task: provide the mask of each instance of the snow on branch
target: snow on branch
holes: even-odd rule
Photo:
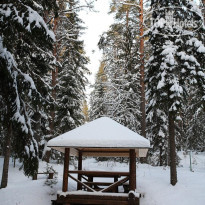
[[[8,73],[9,73],[12,80],[14,93],[16,97],[15,101],[14,102],[15,112],[13,116],[13,119],[20,123],[22,125],[21,127],[23,132],[28,133],[30,130],[31,135],[33,135],[33,133],[31,127],[30,118],[26,111],[26,107],[24,102],[21,98],[20,95],[20,91],[18,86],[18,82],[17,78],[20,76],[22,76],[24,80],[24,82],[26,82],[31,85],[30,86],[29,89],[33,90],[38,93],[35,84],[33,80],[29,75],[22,72],[18,69],[17,64],[13,57],[13,56],[7,49],[3,47],[3,39],[0,35],[0,58],[1,58],[6,61],[7,67]],[[24,112],[23,113],[23,114],[20,113]]]
[[[10,17],[16,22],[17,22],[23,26],[28,32],[32,32],[32,29],[37,27],[38,28],[42,28],[46,31],[46,35],[54,41],[55,41],[55,34],[50,30],[49,29],[42,17],[34,10],[30,7],[26,5],[25,5],[20,1],[17,2],[21,4],[22,4],[24,8],[25,9],[20,10],[13,4],[1,4],[0,7],[0,15],[6,17],[4,18],[8,18]]]

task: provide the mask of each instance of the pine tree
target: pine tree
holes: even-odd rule
[[[204,25],[201,25],[203,16],[197,5],[190,1],[183,0],[173,1],[172,0],[164,1],[153,0],[152,3],[153,15],[154,23],[150,30],[150,41],[152,48],[152,56],[150,57],[147,69],[147,83],[148,117],[152,123],[156,125],[152,127],[157,127],[157,132],[153,129],[151,132],[162,144],[164,140],[160,133],[168,124],[170,168],[171,173],[170,182],[173,186],[177,183],[176,160],[176,154],[175,133],[176,121],[181,119],[180,113],[183,103],[184,97],[186,97],[188,92],[188,86],[198,86],[198,91],[197,96],[200,96],[200,102],[204,104],[204,98],[205,68],[203,59],[205,54],[205,49],[203,41],[204,37]],[[193,18],[198,25],[197,30],[181,28],[169,23],[166,14],[171,12],[176,19],[180,19],[180,21],[191,19]],[[161,116],[167,116],[161,121],[153,120],[162,112]],[[162,134],[166,136],[167,132]]]
[[[89,117],[91,121],[101,117],[104,116],[108,116],[108,114],[106,102],[106,98],[107,87],[106,89],[107,78],[104,69],[105,65],[104,62],[101,62],[98,72],[96,76],[95,83],[93,86],[93,90],[91,93],[90,101],[90,105],[91,109],[90,110]]]
[[[29,176],[34,174],[38,167],[38,146],[34,137],[34,133],[32,128],[33,116],[34,112],[40,104],[46,104],[49,98],[47,94],[49,89],[43,77],[46,74],[52,69],[54,58],[51,52],[52,44],[55,40],[55,36],[49,29],[42,18],[36,10],[43,7],[38,4],[28,0],[29,1],[11,1],[11,3],[0,4],[0,56],[0,91],[1,101],[4,106],[0,113],[3,120],[2,126],[5,130],[6,135],[5,144],[5,155],[1,186],[2,188],[7,187],[9,158],[11,150],[11,142],[18,140],[17,156],[23,161],[23,166],[25,174]],[[47,3],[43,2],[45,7]]]
[[[122,124],[135,131],[140,132],[140,109],[140,104],[139,68],[137,65],[139,62],[139,57],[138,53],[139,49],[139,30],[135,28],[139,27],[139,21],[136,15],[138,8],[129,4],[124,4],[116,9],[111,9],[117,13],[115,14],[116,22],[110,27],[109,31],[104,34],[99,42],[99,46],[103,49],[105,61],[105,71],[108,78],[108,84],[106,100],[108,107],[109,112],[109,116],[117,121]],[[132,3],[133,1],[129,1]]]
[[[144,13],[143,0],[140,0],[140,50],[139,48],[140,54],[140,84],[141,90],[140,88],[141,104],[141,130],[142,136],[146,137],[146,112],[145,108],[146,104],[145,95],[145,71],[144,60],[145,56],[144,51],[145,50],[144,47]]]

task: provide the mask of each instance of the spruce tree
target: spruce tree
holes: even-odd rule
[[[36,10],[43,8],[41,4],[36,4],[32,1],[26,0],[28,1],[12,1],[0,5],[0,75],[0,91],[1,101],[4,106],[0,113],[3,120],[2,126],[5,130],[6,135],[5,144],[4,166],[3,170],[1,188],[7,187],[9,158],[11,150],[11,141],[18,141],[19,148],[16,149],[18,157],[23,161],[23,166],[25,174],[29,176],[34,174],[38,168],[38,147],[32,127],[33,121],[33,114],[40,104],[46,104],[49,98],[48,95],[49,87],[45,81],[44,77],[52,68],[54,58],[51,52],[53,42],[55,41],[55,37],[52,31],[51,32],[43,19]],[[46,1],[43,1],[44,6],[47,5]]]
[[[88,59],[85,54],[83,41],[80,39],[81,33],[84,28],[82,25],[82,20],[78,16],[78,11],[77,7],[80,6],[80,2],[76,0],[72,0],[65,5],[65,9],[69,9],[70,13],[61,14],[60,19],[58,23],[57,38],[60,39],[58,53],[60,62],[62,66],[59,70],[58,76],[57,96],[56,101],[57,105],[56,116],[56,128],[55,135],[61,134],[71,130],[81,125],[84,121],[84,117],[82,111],[82,107],[83,101],[85,97],[85,86],[87,82],[85,75],[88,71],[85,65],[88,63]]]
[[[153,16],[154,23],[150,30],[150,41],[152,48],[152,56],[150,57],[147,69],[147,96],[148,104],[147,108],[148,114],[148,118],[152,123],[156,125],[158,132],[152,130],[152,134],[156,136],[155,138],[164,143],[159,131],[163,131],[164,127],[168,124],[169,143],[170,173],[170,183],[174,186],[177,182],[176,159],[175,129],[177,120],[181,120],[180,113],[184,99],[187,95],[188,91],[188,86],[198,86],[197,96],[200,96],[200,100],[201,104],[204,104],[204,97],[205,91],[204,87],[205,79],[205,68],[203,59],[205,54],[204,39],[204,25],[202,25],[202,19],[203,17],[198,6],[191,1],[181,0],[174,1],[170,0],[163,1],[153,0],[151,5],[153,10]],[[169,22],[170,18],[166,14],[170,14],[181,21],[185,20],[194,20],[197,25],[197,29],[190,29],[178,26]],[[164,114],[160,116],[166,116],[162,122],[154,120],[160,113]]]
[[[84,117],[82,111],[82,107],[83,101],[85,97],[85,87],[87,80],[85,76],[88,72],[86,65],[88,63],[89,59],[86,57],[84,49],[84,42],[80,39],[82,32],[84,29],[82,20],[79,18],[78,14],[81,9],[85,7],[89,8],[93,6],[88,2],[86,2],[86,5],[82,5],[82,2],[77,0],[64,1],[60,0],[59,3],[59,16],[53,20],[52,24],[56,35],[57,40],[53,52],[57,59],[60,65],[53,70],[52,75],[52,95],[55,101],[55,104],[51,111],[50,121],[49,125],[50,131],[44,141],[44,145],[43,160],[48,162],[51,155],[51,150],[47,146],[47,141],[58,135],[62,134],[79,126],[84,122]]]

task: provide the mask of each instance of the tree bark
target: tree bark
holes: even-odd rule
[[[162,153],[162,147],[160,147],[160,157],[159,155],[160,166],[163,166]]]
[[[5,152],[4,161],[3,168],[2,177],[1,184],[1,188],[6,188],[8,183],[8,176],[9,166],[9,162],[11,149],[11,145],[12,129],[12,123],[10,122],[8,126],[8,131],[6,139],[5,148]]]
[[[175,135],[175,127],[174,114],[171,112],[169,112],[169,137],[170,153],[170,183],[174,186],[177,182],[177,178],[176,161],[176,152]]]
[[[203,10],[204,20],[205,22],[205,0],[203,0]]]
[[[126,12],[126,26],[128,29],[129,23],[129,7]]]
[[[141,130],[142,136],[146,137],[146,119],[145,102],[145,92],[144,75],[145,77],[144,70],[144,39],[143,34],[144,36],[143,19],[143,0],[140,0],[140,62],[140,76],[141,94],[141,126]]]

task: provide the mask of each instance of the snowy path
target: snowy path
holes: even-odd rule
[[[193,163],[194,172],[190,172],[189,167],[189,160],[188,155],[185,159],[182,155],[183,159],[181,163],[183,167],[178,168],[178,184],[174,187],[169,184],[169,169],[160,167],[152,167],[148,165],[138,165],[137,172],[137,183],[139,192],[145,193],[145,197],[141,199],[141,205],[205,205],[205,153],[202,155],[195,155],[194,158]],[[9,173],[9,183],[7,189],[0,189],[0,204],[3,205],[51,205],[51,199],[56,199],[56,194],[50,195],[53,192],[57,193],[57,190],[61,190],[62,182],[62,175],[63,169],[62,165],[52,165],[58,173],[58,184],[52,189],[44,184],[46,177],[44,176],[39,176],[37,181],[33,181],[29,178],[24,176],[22,171],[17,170],[20,166],[17,162],[17,167],[13,169],[11,161]],[[83,162],[83,168],[87,170],[107,170],[128,171],[128,164],[123,164],[111,162],[104,162],[98,163],[93,159],[88,159]],[[69,190],[75,190],[76,183],[69,179]],[[0,157],[0,177],[2,172],[3,160]],[[45,170],[46,164],[41,162],[40,168]],[[74,166],[70,166],[72,170]]]

